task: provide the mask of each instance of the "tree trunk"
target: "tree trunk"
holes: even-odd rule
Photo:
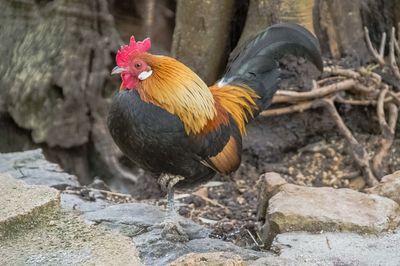
[[[316,0],[314,8],[314,27],[321,42],[322,49],[324,53],[338,59],[347,56],[352,56],[358,59],[360,65],[371,58],[370,53],[365,42],[363,27],[368,27],[372,41],[376,47],[379,47],[380,40],[383,32],[389,33],[390,28],[394,25],[395,15],[396,0],[356,0],[352,1],[330,0]]]
[[[244,29],[240,39],[239,44],[244,42],[251,36],[259,32],[269,26],[276,23],[283,22],[287,22],[298,23],[304,26],[311,31],[313,31],[312,14],[314,0],[250,0],[250,4]]]
[[[171,49],[173,31],[174,27],[175,19],[174,15],[175,13],[176,4],[174,0],[108,0],[110,12],[113,16],[115,21],[115,26],[124,43],[128,43],[130,36],[134,35],[137,40],[142,40],[147,37],[150,37],[152,41],[151,51],[160,54],[169,54]]]
[[[119,79],[111,80],[110,72],[115,63],[112,55],[122,43],[114,26],[114,21],[109,12],[106,0],[81,1],[75,0],[37,1],[31,0],[6,0],[0,2],[0,21],[2,28],[0,35],[2,42],[0,46],[0,89],[0,111],[8,113],[19,127],[30,130],[34,142],[40,144],[54,161],[59,162],[65,168],[81,177],[82,183],[88,183],[93,175],[92,160],[103,167],[99,174],[106,176],[123,177],[135,180],[134,176],[125,170],[118,164],[122,154],[111,139],[106,124],[106,119],[110,102],[110,91],[117,91]]]
[[[400,28],[400,1],[395,1],[394,4],[394,16],[395,24]]]
[[[176,25],[173,38],[172,53],[176,58],[193,69],[207,84],[211,84],[219,78],[221,73],[224,69],[227,57],[227,48],[229,44],[229,40],[231,25],[230,25],[234,11],[235,0],[208,1],[188,0],[178,0],[176,16]]]
[[[87,1],[60,0],[47,3],[43,3],[44,7],[39,6],[35,1],[15,1],[7,0],[2,2],[0,10],[3,28],[0,32],[2,43],[0,50],[1,60],[0,74],[2,78],[0,82],[2,89],[0,93],[7,100],[4,107],[20,127],[32,130],[32,137],[36,143],[46,142],[50,147],[57,146],[68,148],[85,144],[88,140],[90,129],[90,105],[98,101],[101,97],[101,89],[105,85],[112,62],[110,54],[118,47],[119,38],[113,27],[112,18],[107,12],[105,0]]]

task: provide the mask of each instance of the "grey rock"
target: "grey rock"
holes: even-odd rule
[[[206,237],[205,238],[193,239],[185,243],[179,242],[172,242],[162,238],[161,235],[161,228],[133,237],[134,242],[138,249],[143,263],[147,265],[165,265],[170,262],[176,260],[176,259],[189,253],[227,252],[235,253],[245,260],[255,260],[261,257],[271,255],[271,252],[260,252],[236,246],[232,243],[223,241],[218,239],[213,239]]]
[[[383,231],[395,228],[399,224],[400,209],[399,205],[395,202],[389,199],[375,195],[370,195],[358,192],[348,189],[335,189],[326,187],[322,188],[304,187],[291,184],[287,184],[281,187],[281,191],[270,199],[267,214],[267,219],[278,227],[280,232],[297,231],[306,231],[317,232],[322,230],[327,231],[346,231],[362,233],[379,233]]]
[[[190,253],[181,257],[167,265],[170,266],[192,265],[203,266],[211,265],[216,266],[245,266],[244,262],[241,257],[236,254],[228,252],[211,252],[207,253]]]
[[[296,261],[301,261],[311,263],[307,265],[336,265],[373,266],[377,265],[394,266],[400,265],[400,255],[399,251],[400,235],[400,231],[386,233],[379,235],[362,235],[351,233],[332,233],[312,234],[305,232],[294,232],[278,235],[271,247],[280,253],[280,258],[284,258]]]
[[[281,233],[293,231],[301,231],[318,232],[322,231],[339,232],[343,231],[361,233],[379,233],[396,228],[400,222],[400,207],[397,203],[390,199],[375,195],[371,195],[347,189],[336,189],[325,187],[320,188],[306,187],[289,184],[280,184],[272,197],[265,187],[259,190],[267,195],[263,197],[258,196],[261,201],[258,206],[263,206],[267,209],[258,208],[259,218],[259,232],[262,240],[268,248],[276,235]],[[264,186],[269,183],[264,180]]]
[[[108,201],[97,198],[96,197],[95,201],[90,201],[86,200],[75,194],[69,194],[64,192],[62,193],[61,194],[61,201],[60,199],[61,207],[65,210],[72,211],[82,213],[90,212],[99,210],[112,205],[112,203],[108,202]]]
[[[269,172],[264,174],[260,176],[260,180],[258,184],[258,197],[257,216],[257,220],[263,220],[265,217],[269,199],[277,193],[282,185],[287,184],[286,180],[281,177],[278,173],[273,172]]]
[[[264,266],[268,265],[281,266],[323,266],[327,265],[326,262],[322,263],[321,261],[312,259],[306,259],[298,258],[294,259],[288,258],[284,258],[276,256],[268,256],[266,257],[260,258],[254,261],[248,262],[247,262],[246,266]]]
[[[188,243],[188,247],[193,251],[191,252],[197,252],[201,253],[213,251],[226,252],[232,252],[240,256],[245,260],[253,260],[257,259],[261,257],[269,256],[273,255],[269,252],[262,252],[244,248],[237,246],[230,242],[223,241],[218,239],[213,239],[207,238],[209,239],[197,239],[193,240]]]
[[[395,201],[399,204],[400,204],[400,171],[397,171],[392,174],[388,175],[387,175],[383,177],[378,185],[367,190],[368,194],[369,193],[377,194],[381,196],[387,197]]]
[[[176,219],[181,225],[189,237],[189,242],[183,242],[173,241],[162,237],[162,233],[163,223],[166,217],[166,212],[160,207],[142,203],[129,203],[125,204],[113,205],[101,209],[95,210],[87,206],[77,204],[77,208],[84,212],[82,216],[87,222],[102,225],[132,238],[139,252],[142,262],[147,265],[164,265],[180,257],[189,253],[202,253],[218,251],[225,252],[232,252],[247,260],[254,260],[267,255],[271,253],[259,252],[239,247],[231,243],[216,239],[212,239],[208,237],[210,230],[199,225],[190,220],[177,215]],[[95,201],[86,204],[89,205],[96,205]],[[68,197],[77,197],[71,195]]]
[[[112,225],[117,227],[121,225],[126,226],[128,225],[140,231],[153,229],[152,227],[156,227],[163,223],[167,214],[164,210],[159,207],[142,203],[127,203],[125,204],[120,204],[107,207],[101,210],[86,213],[84,216],[85,219],[98,224],[100,223]],[[188,234],[189,238],[192,239],[206,237],[209,232],[203,227],[190,220],[177,215],[176,218]]]
[[[48,162],[45,158],[41,150],[41,149],[27,151],[0,154],[0,173],[5,173],[22,180],[28,184],[35,185],[44,185],[60,189],[70,186],[79,186],[79,182],[75,176],[66,173],[56,164]]]

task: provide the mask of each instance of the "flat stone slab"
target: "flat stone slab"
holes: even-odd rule
[[[289,184],[278,174],[274,173],[268,173],[260,176],[257,214],[261,239],[268,247],[272,242],[273,238],[278,234],[293,231],[324,232],[353,232],[362,234],[367,233],[373,234],[395,229],[400,223],[400,206],[394,201],[388,198],[375,195],[362,193],[349,189],[336,189],[328,187],[308,187]]]
[[[50,162],[46,160],[41,150],[40,149],[21,152],[7,153],[0,153],[0,173],[8,174],[29,184],[34,185],[44,185],[60,189],[62,189],[68,186],[79,186],[79,183],[76,177],[64,172],[59,165]]]
[[[0,265],[141,265],[135,246],[131,239],[120,234],[110,232],[96,226],[85,224],[80,217],[70,213],[66,213],[60,209],[60,195],[58,191],[52,188],[43,186],[28,185],[10,176],[0,176]]]
[[[21,227],[33,226],[37,223],[41,221],[43,217],[47,217],[51,213],[59,209],[59,192],[55,189],[43,186],[31,186],[17,180],[10,176],[0,176],[0,239],[4,236],[11,234]]]
[[[385,233],[378,235],[362,235],[351,233],[332,233],[312,234],[305,232],[293,232],[281,234],[277,236],[273,243],[272,248],[280,254],[280,258],[292,260],[298,263],[289,265],[299,265],[298,262],[304,262],[308,265],[316,265],[333,266],[339,265],[372,266],[380,265],[391,266],[396,266],[400,265],[400,251],[399,247],[400,241],[400,231],[396,231],[391,233]]]
[[[83,223],[78,217],[72,215],[60,214],[60,216],[32,229],[18,232],[11,237],[4,239],[0,242],[0,265],[142,265],[139,259],[134,243],[127,237],[109,232],[95,226],[91,226]]]
[[[279,232],[300,231],[308,231],[312,232],[327,231],[344,231],[362,233],[378,233],[396,228],[399,223],[400,215],[400,208],[398,204],[392,200],[380,196],[361,193],[350,189],[336,189],[325,187],[316,188],[299,186],[291,184],[286,184],[280,187],[280,191],[269,200],[267,214],[267,218],[271,224],[279,228]]]

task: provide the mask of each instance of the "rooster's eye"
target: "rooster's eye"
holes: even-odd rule
[[[135,68],[139,68],[143,65],[141,63],[137,63],[133,66],[135,66]]]

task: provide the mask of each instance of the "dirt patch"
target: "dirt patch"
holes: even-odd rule
[[[257,182],[262,169],[268,168],[281,174],[290,183],[307,186],[329,186],[337,188],[350,188],[363,191],[365,184],[360,173],[346,149],[346,142],[341,138],[334,135],[309,144],[295,151],[287,153],[280,163],[259,165],[258,167],[248,162],[243,163],[237,172],[228,177],[216,176],[212,182],[193,190],[182,190],[177,192],[184,198],[179,199],[183,206],[178,210],[180,214],[208,227],[213,230],[210,236],[233,242],[241,246],[249,246],[255,248],[259,245],[252,238],[258,239],[255,230],[257,198]],[[389,163],[389,171],[400,169],[400,140],[396,140],[390,154]],[[379,140],[377,136],[362,134],[354,134],[360,143],[365,146],[368,152],[375,150]]]

